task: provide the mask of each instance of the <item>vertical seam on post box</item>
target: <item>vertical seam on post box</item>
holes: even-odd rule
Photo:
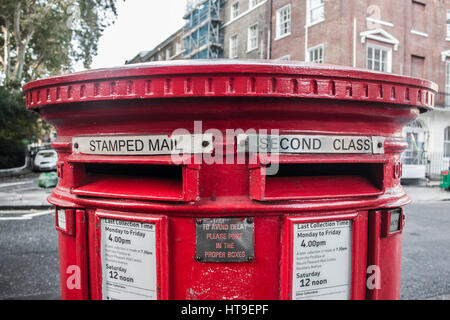
[[[375,210],[369,211],[368,236],[368,243],[367,266],[374,265],[379,267],[380,263],[380,251],[381,217],[381,210]],[[367,271],[366,274],[366,299],[377,300],[379,293],[379,289],[373,289],[369,290],[367,287]],[[381,278],[380,281],[381,284]]]
[[[89,299],[89,279],[88,275],[89,271],[88,269],[87,246],[87,238],[86,225],[87,227],[86,218],[86,211],[77,209],[75,212],[76,228],[75,226],[76,242],[76,261],[81,272],[81,286],[80,291],[82,299]]]

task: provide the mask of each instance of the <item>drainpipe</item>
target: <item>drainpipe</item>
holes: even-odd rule
[[[305,45],[304,52],[304,61],[308,61],[308,24],[305,24],[305,42],[304,47]]]
[[[308,18],[309,8],[308,1],[305,2],[306,7],[305,16],[305,27],[304,25],[305,31],[304,52],[304,60],[305,62],[309,60],[308,57],[308,30],[309,32],[308,26],[309,28],[308,22]]]
[[[357,29],[356,25],[357,21],[355,16],[353,23],[353,67],[356,67],[356,49],[357,33]]]
[[[269,0],[269,22],[268,31],[267,50],[267,59],[271,59],[271,44],[272,18],[272,14],[273,0]]]

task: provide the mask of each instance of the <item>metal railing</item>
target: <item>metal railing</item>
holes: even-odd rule
[[[412,165],[425,166],[426,170],[426,177],[430,179],[439,179],[441,172],[450,168],[450,157],[445,157],[443,152],[426,152],[422,151],[418,152],[412,151],[406,151],[402,153],[401,160],[403,165]]]
[[[428,153],[427,158],[427,168],[426,166],[427,177],[432,178],[439,178],[442,171],[447,170],[449,169],[450,165],[450,159],[449,157],[445,157],[443,153],[434,152],[432,153]]]
[[[423,165],[427,164],[427,153],[423,151],[407,151],[409,150],[402,152],[401,160],[404,165]]]

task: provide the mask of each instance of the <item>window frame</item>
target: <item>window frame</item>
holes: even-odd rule
[[[259,40],[259,36],[258,23],[256,23],[254,24],[249,26],[247,30],[247,53],[252,51],[258,49],[259,45],[258,44]],[[254,26],[255,28],[255,34],[253,38],[252,37],[251,30]],[[256,40],[255,41],[255,46],[253,47],[251,47],[252,39]]]
[[[321,1],[323,2],[319,5],[315,7],[312,7],[312,1],[315,1],[313,0],[307,0],[306,3],[306,23],[308,27],[319,23],[325,21],[325,1],[323,0],[318,0]],[[312,21],[312,12],[318,9],[322,9],[322,17],[317,19],[317,20]]]
[[[308,59],[305,61],[309,62],[318,63],[324,63],[324,43],[320,44],[310,48],[308,48],[308,55],[306,58]],[[311,58],[311,53],[320,49],[321,51],[321,60],[320,62],[312,61]]]
[[[446,108],[450,108],[450,60],[446,60],[445,65],[445,106]]]
[[[387,47],[378,45],[377,44],[367,43],[366,48],[366,69],[373,71],[383,72],[388,73],[392,73],[392,48]],[[387,55],[386,56],[387,60],[386,61],[386,70],[384,71],[375,69],[374,66],[375,59],[374,57],[375,53],[373,51],[373,58],[372,56],[373,64],[372,68],[369,68],[369,48],[375,49],[376,50],[380,50],[380,55],[382,51],[386,51]],[[382,62],[382,58],[381,57],[380,62],[381,63]]]
[[[238,50],[239,46],[238,41],[238,33],[231,35],[229,41],[229,57],[230,59],[234,59],[238,57],[239,55]],[[234,49],[233,42],[235,38],[235,47]],[[233,55],[233,51],[235,50],[235,55]]]
[[[239,15],[240,8],[239,1],[237,1],[233,3],[230,8],[230,21],[235,20]]]
[[[166,62],[168,59],[169,61],[172,56],[172,51],[170,47],[167,47],[165,50],[165,58]]]
[[[446,40],[449,41],[450,41],[450,9],[447,9],[446,12]]]
[[[182,52],[183,50],[183,45],[182,41],[177,41],[175,44],[175,48],[176,54],[178,54]]]
[[[448,158],[450,158],[450,126],[448,126],[444,128],[443,152],[443,157]]]
[[[291,35],[291,25],[292,17],[291,4],[288,4],[276,10],[276,36],[275,40],[278,40],[286,37],[290,35]],[[281,22],[281,16],[283,11],[286,11],[284,10],[289,10],[289,18],[285,21]],[[288,25],[287,29],[289,30],[282,34],[281,33],[281,24],[285,24],[286,22]]]
[[[425,2],[416,0],[412,0],[411,5],[411,24],[412,28],[411,33],[424,36],[428,36],[427,32],[427,6]],[[414,24],[414,22],[413,17],[417,17],[418,15],[417,14],[414,16],[414,8],[418,8],[419,5],[424,10],[423,15],[423,24],[421,28],[417,28],[418,26]],[[419,29],[423,29],[424,30],[419,30]]]
[[[249,0],[249,9],[251,9],[255,7],[259,4],[260,1],[256,0]]]

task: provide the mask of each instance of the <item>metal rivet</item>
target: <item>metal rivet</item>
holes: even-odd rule
[[[247,219],[247,223],[252,224],[253,222],[253,218],[252,217],[248,217]]]
[[[78,149],[79,146],[78,143],[75,143],[74,146],[75,149]]]
[[[198,262],[202,261],[201,260],[201,257],[199,256],[195,256],[195,260]]]
[[[377,148],[382,148],[383,147],[383,143],[379,142],[377,146],[379,147]]]
[[[202,224],[203,222],[203,220],[201,219],[196,219],[196,223],[198,224]]]
[[[255,261],[254,260],[254,258],[255,257],[252,256],[248,257],[248,261],[251,262]]]
[[[208,141],[203,141],[202,144],[203,147],[205,147],[209,146],[210,142]]]

